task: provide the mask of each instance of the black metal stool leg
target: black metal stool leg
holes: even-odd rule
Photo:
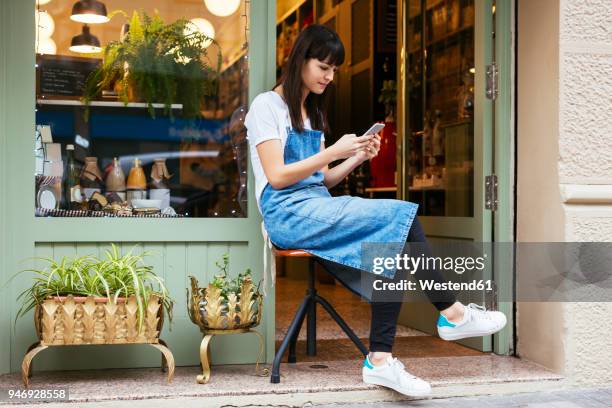
[[[300,331],[307,313],[306,311],[301,317],[298,323],[297,328],[289,343],[288,363],[297,363],[296,352],[296,346]],[[308,296],[309,303],[306,308],[307,312],[311,302],[312,303],[315,302],[312,297]]]
[[[315,263],[313,258],[309,258],[309,278],[308,296],[312,300],[309,305],[307,315],[307,355],[312,356],[316,356],[316,302],[315,300],[317,295],[315,285]]]
[[[357,347],[365,357],[368,353],[367,349],[358,337],[329,303],[323,298],[316,294],[315,301],[320,303],[347,335]]]
[[[295,334],[298,329],[298,325],[301,320],[303,321],[305,315],[307,311],[307,307],[312,300],[308,297],[306,297],[301,304],[297,311],[279,348],[276,353],[272,366],[271,383],[280,383],[280,365],[282,357],[291,339]]]

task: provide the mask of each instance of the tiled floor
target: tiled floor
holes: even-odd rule
[[[406,336],[396,338],[393,355],[403,359],[411,358],[434,357],[473,356],[480,356],[485,355],[478,351],[453,343],[446,342],[437,338],[429,336]],[[348,339],[328,339],[324,340],[317,340],[317,356],[306,356],[306,344],[305,340],[298,341],[296,349],[297,353],[297,361],[302,362],[333,361],[361,361],[363,358],[355,345]],[[362,340],[367,348],[367,338]],[[282,360],[287,362],[287,352]],[[277,348],[281,342],[277,341]]]
[[[336,310],[352,329],[358,337],[367,339],[369,335],[371,310],[369,304],[350,292],[340,284],[323,284],[317,283],[316,287],[319,294],[331,303]],[[289,326],[296,311],[306,292],[307,284],[306,280],[278,277],[276,284],[276,340],[282,340],[284,334]],[[330,339],[347,338],[343,332],[322,307],[317,306],[317,339]],[[398,326],[397,337],[416,336],[424,336],[428,334],[403,326]],[[305,339],[307,334],[304,326],[298,339]]]
[[[317,356],[312,357],[305,354],[305,342],[306,334],[305,323],[301,330],[297,347],[297,355],[298,361],[312,362],[317,361],[340,361],[361,360],[361,355],[355,345],[349,340],[341,329],[321,307],[317,307]],[[472,356],[482,355],[481,352],[468,348],[452,342],[447,342],[419,331],[403,326],[398,326],[397,334],[394,346],[394,354],[402,358],[429,357]],[[352,294],[339,284],[317,284],[317,289],[320,295],[327,299],[360,338],[367,348],[370,325],[370,305]],[[282,277],[277,279],[276,290],[276,336],[277,348],[282,340],[287,329],[306,290],[306,281]]]
[[[173,384],[168,385],[164,374],[158,369],[126,369],[75,371],[34,372],[31,387],[51,389],[61,387],[69,389],[71,402],[153,398],[172,398],[188,396],[220,396],[270,394],[289,394],[334,391],[376,390],[376,386],[367,385],[362,382],[360,361],[347,361],[320,361],[314,368],[312,363],[282,364],[281,369],[281,384],[271,384],[269,378],[254,376],[254,365],[236,365],[214,366],[210,382],[204,385],[196,384],[197,367],[177,367]],[[483,355],[477,356],[424,358],[405,359],[407,370],[431,382],[433,387],[451,384],[490,384],[512,382],[553,380],[560,378],[535,364],[512,357]],[[19,373],[0,375],[0,389],[18,388],[22,386]]]

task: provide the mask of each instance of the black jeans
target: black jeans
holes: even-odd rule
[[[402,303],[397,301],[392,302],[376,301],[371,301],[370,351],[391,352],[396,332],[397,321]],[[424,292],[439,312],[449,307],[455,303],[456,299],[454,293],[450,291],[436,291],[433,290]],[[415,217],[408,234],[407,243],[425,243],[425,256],[429,256],[431,252],[427,244],[426,237],[418,218]],[[318,258],[317,259],[328,272],[337,277],[342,275],[347,276],[347,273],[359,276],[360,272],[344,265]],[[419,281],[426,279],[441,283],[446,281],[439,271],[433,270],[424,271],[422,268],[416,270],[414,276]],[[355,293],[359,295],[354,286],[347,285],[342,279],[337,279]],[[346,271],[349,269],[353,271]]]

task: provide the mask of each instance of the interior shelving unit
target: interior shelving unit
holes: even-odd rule
[[[146,108],[148,107],[147,103],[139,102],[130,102],[126,104],[120,101],[92,101],[88,104],[93,107],[122,108]],[[40,105],[72,106],[85,106],[85,104],[79,100],[48,99],[39,99],[35,102]],[[163,109],[165,104],[158,103],[153,103],[151,107],[158,109]],[[182,109],[184,105],[180,104],[171,104],[170,109]]]

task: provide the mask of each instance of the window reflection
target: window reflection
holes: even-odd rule
[[[103,1],[105,9],[97,8],[99,23],[76,21],[72,15],[74,1],[57,0],[36,8],[37,22],[36,167],[36,215],[44,216],[243,217],[247,216],[246,197],[246,133],[243,122],[248,93],[247,36],[247,3],[236,1],[237,6],[222,12],[210,10],[202,0]],[[99,45],[102,52],[86,54],[81,51],[94,51]],[[41,48],[51,40],[56,48]]]

